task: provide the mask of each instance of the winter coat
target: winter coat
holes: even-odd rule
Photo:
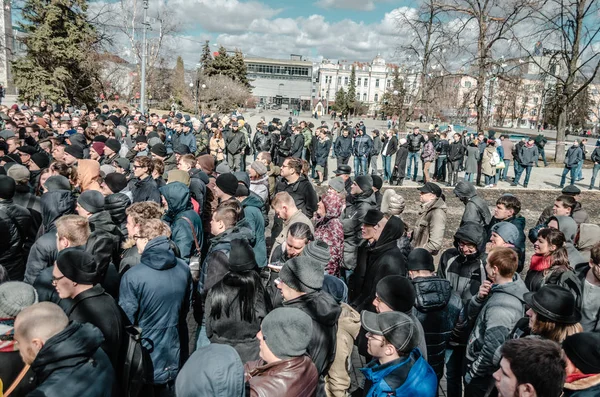
[[[506,138],[501,143],[503,150],[504,154],[503,159],[506,160],[513,160],[513,155],[512,153],[514,148],[514,144],[510,139]]]
[[[362,134],[364,135],[357,135],[354,140],[353,153],[354,157],[364,157],[368,156],[371,152],[373,145],[373,140],[368,135]]]
[[[454,291],[449,281],[436,276],[430,277],[418,277],[411,280],[416,292],[415,314],[423,327],[427,348],[427,361],[434,370],[439,381],[442,377],[444,372],[445,352],[463,306],[460,296]]]
[[[242,319],[241,314],[240,302],[238,298],[239,290],[236,286],[232,286],[225,284],[222,279],[209,291],[205,301],[205,313],[206,335],[212,343],[226,344],[232,346],[238,353],[243,363],[259,359],[259,342],[256,335],[260,329],[260,325],[267,312],[267,306],[265,300],[265,291],[260,283],[255,292],[256,301],[253,307],[255,316],[254,321],[249,322]],[[213,318],[211,314],[213,309],[214,301],[214,290],[218,288],[223,290],[227,297],[227,301],[222,308],[219,318]]]
[[[161,188],[160,191],[167,201],[168,208],[163,218],[170,226],[172,231],[171,240],[178,246],[181,257],[185,262],[189,262],[190,257],[196,254],[197,251],[194,240],[194,232],[199,244],[202,244],[202,223],[200,217],[192,208],[190,197],[190,192],[187,186],[180,182],[172,182]],[[188,218],[189,222],[183,218]]]
[[[577,243],[576,248],[581,255],[584,260],[588,262],[591,256],[591,250],[596,243],[600,242],[600,226],[593,224],[583,223],[579,225],[579,238]]]
[[[291,184],[289,184],[283,177],[278,183],[276,187],[276,193],[284,191],[290,194],[294,200],[296,207],[302,211],[309,219],[313,217],[314,213],[317,209],[318,199],[315,189],[309,180],[302,174],[297,181]]]
[[[340,306],[331,295],[322,291],[317,291],[306,294],[294,299],[283,302],[284,307],[293,307],[301,310],[311,317],[313,325],[311,339],[307,348],[307,352],[314,362],[320,377],[324,377],[327,373],[335,358],[336,346],[337,323],[341,312]]]
[[[349,157],[353,154],[353,143],[352,138],[349,134],[346,138],[341,134],[336,140],[334,146],[334,154],[336,157],[340,157],[344,158]]]
[[[600,395],[600,374],[594,374],[594,375],[576,380],[571,382],[566,382],[564,386],[563,393],[564,391],[563,397],[595,397]]]
[[[399,146],[396,155],[395,163],[395,167],[397,170],[397,178],[405,178],[406,169],[406,165],[408,154],[408,144],[406,143]]]
[[[481,300],[476,294],[470,301],[468,311],[469,320],[476,318],[474,328],[469,338],[466,354],[468,362],[468,374],[473,378],[490,376],[498,369],[494,359],[495,352],[504,342],[515,325],[525,314],[523,295],[528,291],[522,279],[515,273],[513,281],[505,284],[494,284],[485,300]]]
[[[600,163],[600,147],[596,147],[592,153],[591,157],[590,158],[592,162],[596,163]]]
[[[478,196],[476,188],[470,183],[461,179],[457,184],[454,190],[455,194],[465,205],[465,209],[460,223],[461,227],[465,222],[475,222],[479,224],[483,227],[487,226],[491,219],[491,214],[487,202]]]
[[[225,140],[221,138],[222,139],[218,139],[213,136],[212,138],[211,136],[209,143],[209,147],[210,155],[211,155],[218,161],[223,161],[225,157]]]
[[[79,184],[80,190],[82,193],[89,190],[95,190],[101,192],[101,188],[98,182],[100,175],[100,165],[97,161],[93,160],[79,160],[77,163],[77,177]]]
[[[33,219],[30,211],[26,208],[16,204],[12,200],[0,199],[0,217],[7,226],[8,241],[3,242],[8,248],[0,250],[0,264],[6,268],[10,280],[17,281],[23,280],[26,262],[27,257],[35,239],[37,230],[33,229]]]
[[[323,240],[329,247],[330,259],[324,269],[328,274],[339,277],[341,269],[343,265],[344,255],[344,232],[340,217],[346,201],[337,194],[326,193],[322,198],[326,211],[325,218],[318,218],[316,214],[313,220],[315,224],[315,229],[314,236],[315,240]]]
[[[535,145],[530,146],[526,144],[519,149],[519,156],[520,162],[522,166],[533,166],[537,162],[539,155],[538,147]]]
[[[197,169],[192,169],[188,171],[190,178],[190,182],[189,189],[191,198],[195,200],[198,204],[198,212],[201,217],[205,207],[205,199],[207,195],[207,189],[206,185],[210,182],[209,178],[207,174],[201,170]]]
[[[318,139],[316,143],[316,149],[315,153],[316,159],[316,164],[325,168],[327,165],[329,154],[331,147],[331,140],[328,138],[323,139],[325,140]]]
[[[398,140],[396,136],[392,136],[391,138],[387,138],[387,135],[383,141],[383,144],[382,155],[386,156],[390,156],[395,155],[398,149]]]
[[[257,131],[254,137],[253,142],[253,146],[255,153],[266,152],[270,153],[273,148],[274,143],[273,140],[273,136],[270,132],[266,131],[265,132]]]
[[[372,138],[373,145],[371,149],[370,154],[372,156],[377,156],[382,153],[381,152],[383,148],[383,142],[380,136],[376,136]]]
[[[579,162],[583,160],[583,153],[582,149],[578,146],[572,146],[570,147],[569,147],[566,153],[564,160],[565,168],[570,168],[577,167],[579,163]]]
[[[245,219],[249,224],[254,236],[254,240],[253,249],[256,261],[259,267],[265,267],[267,264],[267,252],[265,234],[265,224],[263,215],[261,211],[265,204],[257,195],[252,193],[244,199],[241,203],[243,210]]]
[[[246,145],[246,142],[244,134],[240,129],[236,132],[232,131],[225,137],[226,149],[228,155],[236,155],[242,153]]]
[[[250,191],[254,193],[267,205],[270,201],[269,188],[269,184],[268,175],[266,174],[258,179],[250,181]]]
[[[385,397],[393,395],[399,397],[411,397],[415,396],[424,397],[432,397],[437,396],[438,381],[434,371],[423,357],[417,348],[411,352],[409,356],[404,356],[383,365],[380,364],[376,359],[372,361],[364,368],[360,369],[365,377],[364,392],[363,397]]]
[[[201,130],[193,133],[194,135],[195,146],[196,148],[195,152],[191,152],[197,157],[207,153],[208,151],[209,139],[209,135],[207,131],[202,128]]]
[[[448,153],[448,161],[458,161],[462,162],[463,159],[465,154],[466,150],[462,143],[460,141],[456,142],[457,141],[453,141],[449,144]]]
[[[415,248],[423,248],[436,255],[442,247],[444,232],[445,233],[447,205],[441,196],[429,202],[422,204],[419,213],[419,217],[415,223],[415,227],[412,234],[412,243]]]
[[[406,261],[401,252],[396,241],[404,234],[404,225],[401,219],[397,217],[391,217],[385,225],[380,237],[372,247],[364,243],[358,247],[357,265],[349,285],[349,296],[351,306],[360,313],[364,310],[375,312],[372,302],[375,300],[377,283],[384,277],[390,275],[397,275],[406,276],[407,272]]]
[[[132,179],[129,184],[130,189],[132,193],[132,203],[147,201],[153,201],[161,205],[161,198],[159,190],[157,185],[151,175],[141,180],[137,179]]]
[[[433,142],[427,140],[423,146],[423,147],[421,155],[421,159],[425,162],[432,162],[435,160],[435,156],[436,154]]]
[[[33,211],[38,214],[41,222],[41,204],[40,197],[35,196],[31,191],[29,185],[16,184],[15,194],[12,200],[16,204],[24,207],[30,210],[30,211],[34,217]]]
[[[175,379],[182,362],[187,358],[188,334],[186,323],[186,317],[190,302],[192,281],[188,266],[183,260],[176,258],[166,237],[160,236],[148,242],[141,256],[140,264],[128,270],[121,279],[119,303],[131,323],[140,327],[144,335],[143,344],[149,351],[154,370],[153,384],[163,384]]]
[[[338,322],[338,326],[336,338],[336,351],[334,360],[325,379],[326,384],[325,389],[327,397],[346,397],[346,392],[350,389],[351,381],[348,371],[348,362],[353,350],[354,342],[358,334],[361,327],[360,314],[345,303],[341,303],[341,313]]]
[[[190,153],[195,153],[197,149],[196,142],[196,137],[191,129],[188,133],[186,133],[182,132],[182,133],[178,135],[178,144],[181,145],[185,145],[190,149]]]
[[[295,357],[268,364],[261,360],[245,363],[245,377],[249,391],[245,396],[252,397],[269,397],[273,396],[284,397],[312,397],[316,395],[318,380],[318,373],[314,364],[306,354],[299,357]]]
[[[303,135],[301,134],[295,134],[291,136],[292,144],[290,151],[289,157],[300,158],[302,157],[302,152],[305,146],[305,139]]]
[[[102,332],[92,325],[72,322],[63,330],[48,340],[42,349],[38,353],[31,365],[32,370],[36,376],[37,388],[27,396],[44,396],[51,397],[55,396],[74,397],[86,396],[93,397],[111,397],[113,386],[115,382],[115,373],[108,357],[100,347],[103,340]]]
[[[37,277],[44,268],[53,266],[57,256],[56,233],[55,221],[62,216],[74,213],[76,201],[70,190],[58,190],[45,193],[41,196],[42,212],[42,228],[39,230],[45,233],[36,240],[31,249],[27,260],[24,278],[24,281],[32,285]]]
[[[117,304],[113,298],[105,292],[100,284],[96,284],[94,287],[81,293],[72,299],[72,303],[71,308],[65,312],[71,321],[76,321],[80,323],[89,323],[97,327],[103,334],[104,340],[101,346],[104,351],[108,356],[112,363],[114,368],[117,368],[121,345],[124,335],[121,312]]]
[[[353,269],[356,267],[358,246],[362,240],[362,232],[361,227],[363,218],[369,209],[374,209],[376,205],[375,197],[371,189],[355,196],[352,204],[346,206],[341,218],[344,234],[344,268],[349,269]]]
[[[93,254],[97,263],[100,280],[104,282],[104,278],[111,263],[118,264],[120,260],[120,249],[123,238],[118,227],[112,223],[112,219],[106,210],[89,216],[88,220],[90,227],[91,233],[85,245],[86,251]],[[113,296],[117,296],[118,286],[118,281],[114,284],[110,284],[106,289]]]
[[[105,197],[105,210],[109,213],[114,224],[118,226],[123,236],[126,238],[128,235],[126,224],[127,224],[127,217],[126,210],[131,204],[131,199],[126,193],[120,192],[109,195]]]
[[[493,160],[493,155],[496,151],[495,147],[490,145],[485,148],[483,153],[482,160],[482,174],[489,176],[494,176],[496,173],[496,166],[491,164],[492,158]]]
[[[477,172],[478,161],[480,154],[478,147],[473,145],[469,145],[466,149],[466,154],[467,158],[465,164],[465,173],[469,173],[473,174]]]
[[[426,141],[425,140],[422,134],[416,134],[412,133],[407,135],[406,137],[408,145],[408,150],[411,152],[419,152],[421,149],[422,144]]]

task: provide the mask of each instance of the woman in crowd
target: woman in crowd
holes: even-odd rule
[[[525,279],[525,284],[530,291],[537,291],[544,285],[550,283],[556,283],[554,281],[560,273],[570,269],[569,261],[567,252],[564,246],[565,242],[565,237],[563,233],[555,229],[546,228],[540,230],[537,241],[534,244],[534,248],[535,254],[532,256],[530,266]]]
[[[343,260],[344,232],[340,217],[346,201],[333,189],[329,189],[326,194],[321,197],[316,211],[313,220],[315,228],[315,240],[321,240],[327,243],[329,247],[330,259],[324,270],[329,274],[339,278]]]
[[[209,147],[210,153],[215,159],[215,166],[219,164],[224,160],[225,156],[225,141],[223,138],[221,130],[217,128],[218,129],[213,129],[214,132],[209,142]]]
[[[489,140],[483,154],[481,166],[482,172],[485,178],[485,187],[490,188],[495,186],[496,165],[493,161],[495,152],[497,154],[495,145],[496,145],[495,141]]]

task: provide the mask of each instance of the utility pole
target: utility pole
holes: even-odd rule
[[[144,0],[143,26],[143,40],[141,74],[141,82],[140,105],[140,111],[143,115],[145,114],[146,86],[146,74],[147,52],[147,30],[149,25],[147,20],[148,0]]]

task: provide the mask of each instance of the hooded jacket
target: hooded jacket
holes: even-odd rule
[[[441,196],[429,202],[422,204],[419,213],[412,236],[412,243],[415,248],[423,248],[436,255],[442,247],[446,223],[446,217],[447,207],[446,203]]]
[[[264,205],[268,205],[270,203],[269,184],[269,177],[267,173],[258,179],[250,181],[250,191],[254,193],[263,201]]]
[[[567,251],[570,264],[573,269],[579,264],[588,263],[581,255],[577,250],[573,244],[573,242],[578,232],[578,228],[577,224],[573,218],[568,216],[553,216],[549,220],[556,219],[559,229],[565,236],[566,241],[564,246]]]
[[[255,193],[250,193],[241,203],[243,210],[245,219],[249,224],[254,234],[254,243],[253,247],[256,261],[259,267],[265,267],[267,264],[267,252],[265,234],[265,224],[263,215],[261,211],[264,206],[263,202]]]
[[[90,324],[81,324],[73,321],[62,331],[50,338],[39,352],[31,365],[32,370],[36,376],[37,388],[28,395],[33,396],[54,396],[77,397],[83,396],[98,397],[111,397],[115,378],[114,370],[107,355],[100,347],[103,340],[102,332]]]
[[[313,332],[307,350],[308,355],[312,358],[320,377],[324,377],[327,373],[334,360],[336,351],[336,343],[337,325],[341,310],[340,306],[330,294],[319,290],[301,296],[295,299],[283,302],[284,307],[293,307],[301,310],[311,317],[313,325]]]
[[[486,300],[480,300],[476,294],[471,300],[468,309],[468,315],[470,319],[476,318],[474,328],[469,338],[466,355],[468,362],[468,373],[472,378],[491,376],[498,368],[494,360],[494,355],[497,349],[502,345],[517,322],[525,313],[525,303],[522,296],[528,292],[522,279],[516,273],[511,283],[493,285]]]
[[[579,225],[579,238],[576,247],[583,259],[587,262],[589,262],[592,247],[600,241],[600,226],[593,224],[589,224],[585,223]]]
[[[347,368],[348,359],[352,353],[355,340],[361,327],[360,314],[345,303],[341,303],[341,313],[338,322],[338,326],[336,338],[336,352],[334,360],[325,379],[326,384],[325,388],[328,397],[346,397],[346,392],[350,389],[351,381]]]
[[[24,281],[32,285],[39,274],[42,270],[53,265],[58,253],[56,243],[56,232],[55,221],[62,216],[74,213],[76,201],[70,190],[57,190],[43,194],[41,198],[42,210],[42,227],[40,230],[45,233],[35,241],[30,251],[25,270]]]
[[[309,180],[302,174],[297,181],[290,184],[283,178],[278,184],[276,188],[277,193],[284,191],[290,194],[294,200],[296,207],[304,213],[309,219],[313,217],[314,213],[317,209],[318,202],[318,198],[314,188]]]
[[[378,240],[371,246],[364,244],[360,245],[358,249],[358,255],[357,266],[353,275],[352,282],[349,286],[349,295],[351,302],[351,306],[360,313],[364,310],[375,312],[372,302],[375,300],[377,283],[384,277],[390,275],[396,275],[407,276],[406,261],[397,243],[398,239],[404,234],[404,224],[400,218],[396,217],[391,217],[386,223]]]
[[[95,160],[79,160],[77,164],[77,174],[80,188],[82,193],[89,190],[95,190],[101,192],[103,192],[98,182],[98,178],[100,177],[100,163]]]
[[[155,180],[154,180],[151,175],[141,180],[137,179],[132,179],[129,184],[130,189],[132,193],[132,203],[147,201],[153,201],[161,205],[161,199],[159,190]]]
[[[163,218],[170,226],[172,231],[171,240],[178,246],[181,257],[184,261],[189,262],[190,257],[196,252],[196,248],[194,240],[194,231],[200,247],[202,243],[202,225],[200,217],[192,208],[190,198],[190,192],[186,185],[180,182],[172,182],[159,189],[167,202],[168,208],[166,213]],[[191,223],[185,220],[186,217]]]
[[[565,168],[571,168],[576,167],[581,160],[583,160],[583,152],[579,145],[571,145],[568,149],[565,155],[564,162]]]
[[[455,194],[465,205],[465,209],[461,221],[461,226],[467,222],[475,222],[484,227],[488,225],[491,219],[491,214],[487,202],[478,196],[476,189],[472,184],[461,179],[457,184],[454,190]]]
[[[565,383],[563,391],[564,392],[563,397],[595,397],[600,395],[600,374],[594,374],[594,375],[569,382]]]
[[[334,153],[336,157],[346,158],[351,156],[353,151],[353,146],[352,137],[349,135],[346,137],[340,134],[336,140],[334,146]]]
[[[375,196],[372,190],[355,195],[352,204],[346,206],[341,219],[344,233],[344,267],[347,269],[355,269],[357,262],[357,254],[358,246],[362,240],[362,234],[361,227],[363,218],[369,210],[376,208],[376,201]]]
[[[427,361],[435,372],[439,381],[444,374],[445,352],[463,306],[460,296],[453,289],[449,281],[436,276],[429,277],[419,277],[412,279],[416,294],[415,313],[423,328],[427,349]]]
[[[119,304],[131,323],[140,327],[144,334],[143,344],[149,351],[154,370],[153,384],[163,384],[175,379],[181,364],[187,358],[188,336],[186,317],[190,302],[192,282],[189,268],[183,260],[176,258],[166,237],[160,236],[148,242],[141,256],[140,264],[128,270],[122,277],[120,289]]]
[[[329,247],[330,259],[324,270],[329,274],[339,277],[344,258],[344,235],[343,226],[340,220],[342,210],[345,204],[345,200],[336,194],[332,194],[328,192],[322,198],[322,203],[324,204],[326,212],[325,217],[319,219],[316,214],[313,220],[315,224],[315,229],[314,236],[315,240],[323,240]]]
[[[127,217],[126,210],[131,204],[131,199],[125,192],[120,192],[109,195],[105,197],[105,210],[109,213],[114,224],[118,226],[122,235],[127,238],[128,234],[126,225],[127,223]]]
[[[25,262],[36,235],[36,231],[33,227],[33,219],[30,211],[26,208],[16,204],[11,200],[0,199],[0,217],[8,227],[7,233],[9,237],[8,241],[3,242],[7,245],[7,249],[0,250],[0,265],[5,267],[9,275],[9,280],[22,280],[25,272]]]
[[[319,377],[314,364],[308,356],[304,355],[299,357],[295,357],[268,364],[261,360],[250,362],[245,364],[245,377],[249,391],[245,395],[251,397],[268,397],[272,396],[289,397],[312,397],[316,395]]]

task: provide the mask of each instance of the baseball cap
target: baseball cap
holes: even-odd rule
[[[431,182],[426,182],[423,186],[418,189],[421,193],[432,193],[439,197],[441,196],[442,192],[441,188],[436,184]]]

